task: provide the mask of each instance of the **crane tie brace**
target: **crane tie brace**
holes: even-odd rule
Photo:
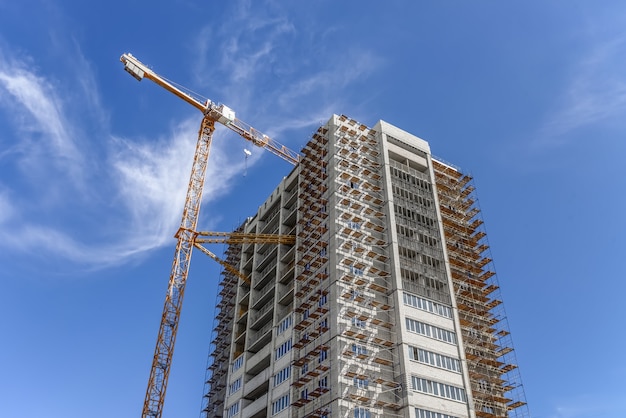
[[[211,142],[216,122],[224,125],[255,145],[264,148],[294,165],[300,161],[300,155],[236,118],[233,110],[222,104],[217,104],[209,100],[203,102],[185,92],[154,72],[148,67],[130,54],[123,54],[120,58],[125,70],[140,82],[144,78],[149,79],[201,111],[204,116],[201,123],[180,228],[176,234],[177,242],[163,311],[141,417],[161,418],[180,315],[193,246],[199,248],[208,255],[213,257],[212,253],[200,246],[199,234],[196,230]],[[236,269],[232,268],[231,272],[235,273]]]

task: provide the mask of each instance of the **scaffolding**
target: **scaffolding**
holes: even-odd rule
[[[499,294],[499,287],[485,240],[486,234],[482,227],[483,222],[479,216],[480,211],[476,202],[471,176],[463,174],[459,169],[433,159],[434,171],[450,267],[458,309],[476,416],[483,418],[510,417],[529,417],[522,385],[515,359],[505,314]]]
[[[228,270],[223,270],[218,292],[212,342],[209,355],[205,377],[204,395],[202,401],[202,413],[205,418],[221,418],[223,414],[223,405],[226,394],[230,352],[231,337],[236,316],[235,311],[235,303],[237,284],[239,277]],[[238,266],[241,259],[241,244],[230,244],[227,249],[225,262],[232,266]],[[244,226],[240,226],[235,232],[241,232]]]
[[[399,391],[402,385],[396,373],[398,361],[394,340],[392,303],[389,296],[393,289],[387,252],[386,221],[383,211],[382,166],[379,161],[380,152],[373,131],[354,120],[343,116],[336,116],[333,125],[321,126],[302,152],[300,189],[298,249],[295,301],[294,306],[299,318],[294,325],[294,380],[292,384],[292,406],[298,410],[291,416],[310,417],[341,416],[353,416],[356,408],[368,409],[370,416],[395,416],[402,406]],[[330,312],[326,300],[332,296],[335,311]],[[333,222],[333,235],[329,236],[328,222]],[[331,392],[329,382],[336,385]]]
[[[294,307],[293,350],[291,396],[292,416],[309,417],[322,417],[328,415],[331,408],[331,400],[329,394],[332,357],[330,353],[330,332],[329,295],[330,291],[329,274],[328,196],[326,148],[328,141],[326,128],[320,127],[302,151],[304,164],[300,166],[299,180],[297,243]]]
[[[457,407],[458,416],[476,416],[482,418],[527,417],[525,402],[493,268],[470,177],[443,162],[433,161],[435,177],[430,176],[427,151],[411,147],[405,155],[388,144],[412,144],[389,136],[383,125],[379,133],[348,117],[336,115],[317,130],[302,151],[301,162],[236,234],[203,234],[203,243],[230,236],[227,260],[240,274],[224,271],[214,331],[213,352],[209,362],[204,410],[207,418],[239,415],[250,418],[274,415],[302,418],[403,417],[414,413],[409,407],[429,407],[438,412]],[[457,398],[442,396],[459,404],[433,403],[432,393],[417,387],[416,381],[430,377],[463,395]],[[430,313],[413,313],[427,322],[420,324],[452,335],[449,341],[410,329],[411,315],[404,305]],[[444,367],[418,359],[416,350],[429,348],[455,362],[456,366]],[[458,306],[460,330],[455,324],[454,306]],[[411,297],[430,308],[410,304]],[[459,339],[465,350],[465,356],[459,355]],[[468,367],[461,366],[464,356]]]

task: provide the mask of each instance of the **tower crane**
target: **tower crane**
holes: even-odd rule
[[[219,262],[219,258],[200,245],[204,242],[211,242],[209,238],[197,238],[202,235],[210,236],[196,231],[212,136],[217,122],[227,127],[255,145],[265,149],[292,164],[297,165],[300,159],[298,154],[248,125],[235,117],[235,112],[225,105],[215,103],[210,100],[202,101],[185,92],[161,76],[130,54],[123,54],[120,58],[125,70],[140,82],[144,78],[149,79],[201,111],[203,116],[199,132],[180,226],[175,236],[177,240],[162,316],[147,389],[142,412],[142,418],[161,418],[173,353],[188,272],[193,248],[197,247]],[[224,234],[226,241],[246,238]],[[237,272],[238,277],[242,277],[233,267],[231,272]]]

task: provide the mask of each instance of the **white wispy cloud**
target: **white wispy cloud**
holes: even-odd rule
[[[11,182],[0,195],[0,247],[27,254],[35,248],[41,257],[52,256],[89,268],[125,263],[161,246],[169,245],[180,221],[200,119],[196,118],[174,122],[167,133],[156,139],[122,137],[110,131],[107,112],[101,102],[97,81],[92,66],[82,54],[78,42],[64,48],[71,50],[74,65],[66,73],[68,80],[54,80],[42,74],[32,58],[19,54],[21,61],[0,59],[0,101],[20,132],[36,133],[28,141],[38,141],[46,151],[31,153],[23,152],[25,145],[16,131],[5,142],[0,162],[17,155],[20,164],[41,165],[47,161],[56,168],[50,175],[34,177],[30,170],[21,173],[32,186],[28,189],[11,189]],[[262,12],[253,2],[241,2],[233,23],[201,29],[194,51],[196,89],[224,95],[210,99],[231,104],[245,120],[264,121],[257,128],[293,149],[285,136],[295,134],[300,146],[304,144],[312,130],[341,108],[334,92],[366,77],[378,68],[376,60],[368,51],[328,51],[324,60],[300,60],[314,44],[315,36],[306,36],[296,42],[297,26],[286,14]],[[239,140],[230,141],[228,130],[217,129],[212,144],[203,201],[207,203],[229,192],[235,178],[244,173],[244,164],[251,168],[265,153],[253,151],[252,156],[245,161],[241,150],[247,145]],[[350,57],[351,66],[333,65],[333,54]],[[51,190],[55,191],[54,203],[42,197]],[[21,110],[17,113],[12,105],[17,99]],[[56,219],[73,219],[69,224]],[[93,143],[102,144],[94,150]],[[209,57],[218,57],[214,63]]]
[[[596,123],[610,121],[616,118],[623,119],[626,108],[626,37],[621,36],[616,38],[595,43],[594,47],[586,56],[581,59],[562,96],[559,106],[552,114],[540,133],[541,143],[556,145],[566,142],[567,135],[579,129]]]
[[[24,163],[30,162],[28,156],[37,157],[37,150],[44,150],[45,155],[50,153],[56,157],[57,167],[74,168],[82,165],[82,156],[79,151],[69,124],[64,115],[64,104],[60,97],[55,91],[52,82],[40,76],[28,69],[27,62],[8,59],[0,54],[0,91],[4,91],[0,98],[6,109],[10,109],[13,114],[13,119],[22,134],[21,141],[19,148],[26,151],[21,155]],[[45,140],[40,139],[45,136]]]
[[[246,118],[263,121],[262,126],[255,126],[289,147],[289,141],[281,138],[281,134],[291,130],[300,130],[317,126],[325,121],[334,113],[340,113],[345,107],[340,92],[357,82],[363,81],[382,67],[381,63],[374,53],[365,48],[353,47],[349,50],[329,47],[326,37],[337,30],[329,26],[321,27],[309,27],[307,16],[288,14],[278,5],[270,3],[261,5],[244,1],[232,6],[232,20],[220,27],[208,26],[201,31],[202,35],[196,39],[197,63],[194,67],[195,79],[212,91],[224,96],[214,99],[227,102]]]
[[[158,247],[171,240],[171,235],[179,223],[185,199],[198,131],[198,120],[194,118],[182,122],[173,128],[171,133],[160,140],[140,143],[136,141],[116,140],[115,152],[111,160],[118,193],[117,202],[123,202],[130,216],[129,222],[134,226],[132,234],[149,243],[146,248]],[[226,192],[232,179],[243,171],[243,163],[230,156],[229,147],[221,139],[222,133],[216,132],[212,141],[203,194],[203,201],[211,201]]]
[[[352,83],[363,79],[380,68],[380,64],[375,58],[373,54],[368,51],[357,51],[347,52],[343,52],[345,61],[350,62],[350,65],[342,66],[338,68],[324,69],[320,71],[307,74],[301,78],[297,79],[293,84],[289,85],[282,91],[278,94],[278,102],[284,107],[290,107],[294,101],[314,94],[326,95],[331,92],[335,91],[339,91]]]
[[[134,138],[118,138],[99,125],[106,119],[106,112],[101,107],[97,91],[85,96],[71,108],[62,102],[63,90],[45,77],[39,74],[23,61],[2,61],[0,67],[0,101],[11,104],[17,98],[24,110],[18,113],[6,109],[19,129],[4,139],[10,147],[20,147],[15,151],[12,160],[29,161],[30,166],[45,165],[51,161],[56,168],[44,176],[25,170],[21,171],[21,181],[31,181],[31,188],[12,187],[12,182],[7,178],[6,185],[0,189],[0,246],[8,252],[35,255],[41,259],[65,260],[89,269],[122,264],[151,250],[170,243],[180,221],[200,119],[186,120],[174,125],[168,134],[151,141]],[[208,201],[227,191],[231,180],[243,171],[243,159],[231,161],[228,143],[217,140],[221,134],[217,132],[212,145],[206,183],[203,200]],[[80,131],[96,132],[97,136],[88,139],[111,145],[98,155],[80,146]],[[95,89],[94,75],[84,74],[90,67],[83,57],[80,71],[85,89]],[[80,182],[72,182],[58,176],[63,173],[79,172],[81,178],[90,178],[90,191],[84,189]],[[24,145],[22,131],[33,125],[37,127],[38,136],[28,146]],[[49,151],[38,153],[26,152],[36,139],[44,150],[49,143]],[[92,118],[78,118],[71,116],[88,104]],[[53,203],[42,198],[52,187],[58,195]],[[74,218],[78,213],[79,221],[63,223],[57,219]],[[87,193],[94,199],[84,198]]]

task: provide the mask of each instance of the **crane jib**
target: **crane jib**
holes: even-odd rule
[[[218,105],[208,99],[204,103],[157,74],[130,54],[123,54],[120,58],[125,70],[137,80],[148,79],[200,110],[204,114],[199,134],[180,228],[176,236],[178,242],[171,271],[166,298],[142,413],[143,418],[161,418],[164,400],[175,343],[186,280],[188,275],[192,250],[195,246],[220,263],[220,259],[195,241],[198,236],[196,229],[210,148],[215,122],[219,122],[252,143],[269,151],[294,165],[299,162],[301,156],[236,118],[234,110],[224,105]],[[223,264],[232,273],[249,282],[248,278],[237,270]],[[282,243],[273,237],[267,242],[274,243]],[[255,240],[268,241],[267,237],[256,237]],[[234,239],[248,239],[245,237],[238,237]],[[290,237],[291,246],[294,237]]]

